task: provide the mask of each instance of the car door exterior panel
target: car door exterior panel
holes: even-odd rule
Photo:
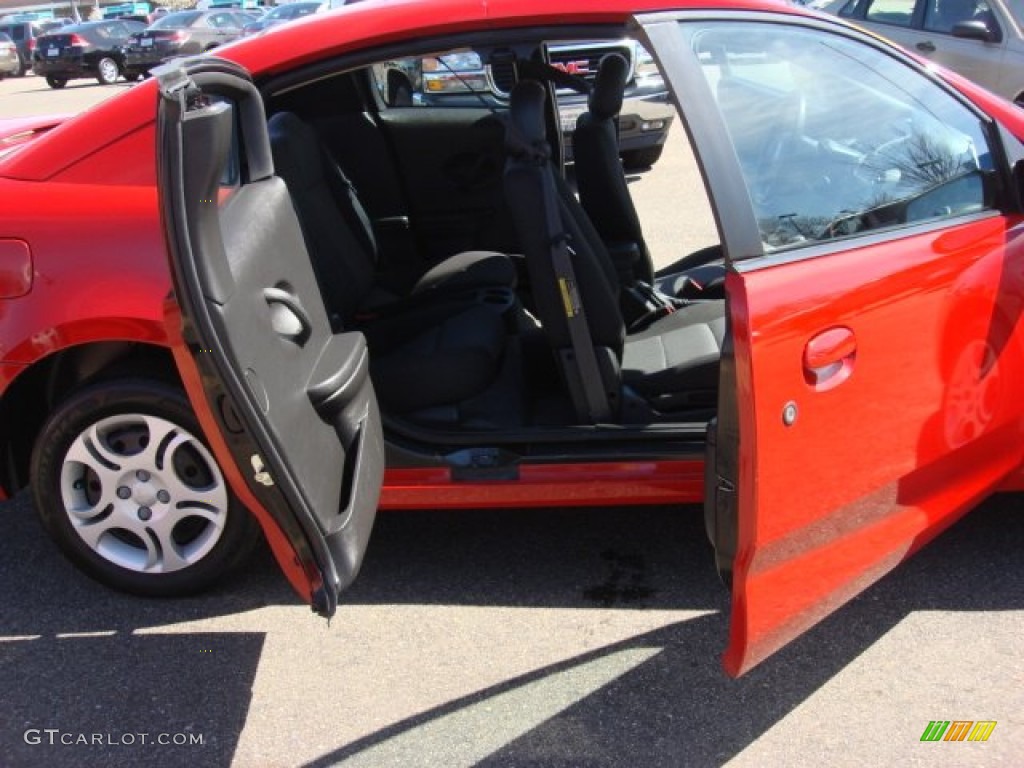
[[[726,666],[734,674],[745,670],[883,575],[999,485],[1022,462],[1021,406],[1013,385],[1024,371],[1020,330],[1021,284],[1012,296],[999,293],[998,276],[1024,260],[1024,230],[996,217],[942,231],[910,236],[898,242],[900,257],[892,260],[893,243],[741,273],[732,285],[738,298],[733,315],[737,360],[750,391],[740,390],[741,415],[738,554],[734,574],[734,614]],[[810,378],[804,361],[808,343],[823,330],[848,327],[856,341],[848,380],[825,390]]]
[[[674,91],[712,198],[730,268],[726,286],[732,360],[721,383],[720,413],[737,426],[716,435],[717,464],[705,491],[724,497],[732,519],[708,528],[735,532],[732,562],[724,565],[733,589],[730,643],[723,662],[730,673],[740,675],[872,583],[1006,479],[1024,459],[1022,400],[1013,391],[1024,370],[1021,312],[1024,307],[1024,232],[1008,198],[997,197],[1010,178],[994,128],[905,59],[874,41],[821,22],[724,14],[721,20],[682,14],[672,23],[662,16],[640,21]]]
[[[217,458],[247,483],[240,491],[259,516],[292,583],[319,614],[332,616],[340,593],[356,576],[368,541],[379,494],[384,461],[380,418],[369,377],[366,342],[360,333],[332,333],[286,186],[274,175],[264,112],[259,94],[240,68],[213,60],[195,64],[188,74],[180,63],[157,71],[161,92],[158,115],[158,187],[179,316],[170,311],[168,320],[182,322],[169,333],[185,342],[174,351],[196,409],[221,437],[213,445],[230,452]],[[278,535],[289,538],[293,551],[289,557]],[[196,400],[195,381],[201,380],[205,396]],[[234,155],[243,148],[244,162]]]

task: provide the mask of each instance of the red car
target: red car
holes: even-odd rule
[[[0,466],[6,494],[30,484],[44,526],[78,566],[115,587],[147,594],[174,594],[204,587],[243,554],[257,521],[296,592],[326,616],[358,571],[376,509],[702,503],[717,566],[733,592],[732,630],[724,665],[734,675],[751,667],[880,577],[991,492],[1022,487],[1024,400],[1014,393],[1024,365],[1023,113],[1007,102],[838,21],[764,0],[706,3],[647,1],[418,0],[359,4],[305,19],[189,62],[165,65],[152,79],[64,123],[20,121],[10,143],[0,145]],[[598,81],[583,86],[546,61],[549,42],[633,38],[650,51],[671,91],[703,176],[721,243],[654,274],[615,149],[616,83],[629,76],[618,58],[601,59]],[[442,109],[388,97],[388,75],[399,61],[474,52],[508,88],[508,103]],[[578,201],[564,182],[555,92],[569,86],[591,92],[574,136]],[[686,230],[691,213],[680,203],[670,226]]]

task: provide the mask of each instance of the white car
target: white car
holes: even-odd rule
[[[893,41],[914,53],[943,65],[1006,98],[1024,106],[1024,13],[1018,0],[832,0],[822,9],[851,21]]]

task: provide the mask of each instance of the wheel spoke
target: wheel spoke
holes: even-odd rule
[[[112,471],[121,470],[125,457],[113,451],[104,439],[99,430],[99,424],[94,424],[74,441],[67,454],[67,460],[76,461],[93,469],[99,473],[101,469]]]
[[[206,508],[192,507],[187,507],[180,510],[176,520],[180,521],[190,517],[198,517],[206,520],[216,527],[221,529],[226,521],[225,514],[221,511],[212,511]]]
[[[148,443],[142,451],[136,458],[139,463],[143,464],[148,471],[155,472],[165,472],[169,469],[168,464],[179,446],[189,443],[193,438],[174,424],[160,419],[145,417],[145,424],[148,431]]]
[[[74,520],[87,524],[89,521],[102,516],[108,509],[112,505],[116,508],[118,500],[108,488],[107,484],[104,484],[102,494],[100,498],[95,504],[90,506],[78,505],[76,506],[68,505],[68,510]]]
[[[109,467],[115,455],[106,451],[94,451],[89,444],[96,445],[98,438],[93,432],[92,436],[86,435],[80,436],[69,449],[63,470],[62,485],[62,494],[66,508],[73,517],[82,520],[87,520],[100,514],[112,504],[116,505],[118,500],[115,493],[120,471]],[[99,483],[99,498],[94,502],[90,502],[87,485],[95,482]],[[96,459],[96,452],[105,457],[101,460]]]
[[[170,504],[173,508],[189,510],[189,515],[194,510],[210,510],[214,513],[223,514],[227,506],[227,495],[222,482],[216,483],[207,490],[197,489],[189,486],[179,478],[175,476],[164,477],[166,487],[170,494]]]
[[[76,526],[76,530],[79,535],[94,551],[99,549],[100,541],[104,534],[118,527],[111,523],[111,517],[106,518],[95,522],[84,521]]]
[[[213,474],[212,482],[205,488],[198,488],[190,484],[178,474],[173,465],[173,449],[167,451],[165,468],[161,475],[162,482],[170,495],[170,504],[175,508],[206,509],[213,508],[215,512],[223,514],[227,507],[228,499],[224,481],[216,467],[212,463],[208,465]],[[191,437],[179,440],[175,438],[174,447],[182,447],[188,444],[201,449]],[[205,451],[199,450],[199,456],[205,458]]]
[[[182,554],[173,538],[172,532],[175,524],[179,519],[171,514],[159,521],[155,521],[147,526],[144,539],[150,552],[150,558],[146,566],[146,570],[153,570],[155,566],[160,565],[159,570],[165,572],[177,570],[189,564]]]

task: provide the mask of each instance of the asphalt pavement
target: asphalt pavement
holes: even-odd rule
[[[362,574],[330,626],[298,603],[265,550],[209,594],[182,600],[149,600],[112,593],[78,573],[46,539],[25,494],[0,505],[0,768],[60,766],[418,767],[502,766],[631,768],[693,766],[1021,766],[1024,762],[1024,498],[1007,494],[988,501],[872,588],[743,678],[732,681],[718,666],[728,627],[728,595],[715,576],[697,507],[381,513]],[[0,115],[73,111],[124,87],[74,83],[54,92],[36,77],[0,82]],[[654,170],[633,179],[644,209],[672,211],[682,194],[703,194],[683,147],[676,144]],[[709,220],[663,218],[647,228],[661,260],[714,238]],[[921,735],[932,720],[997,722],[986,742],[921,742]]]

